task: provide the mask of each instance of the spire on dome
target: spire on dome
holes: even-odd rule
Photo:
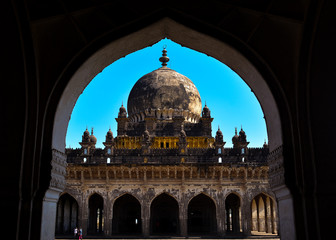
[[[167,57],[167,55],[166,44],[163,48],[162,55],[163,56],[159,58],[159,61],[162,62],[162,66],[164,67],[167,66],[167,62],[169,61],[169,57]]]

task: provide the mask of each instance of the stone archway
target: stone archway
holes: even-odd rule
[[[129,194],[125,194],[116,199],[113,205],[112,231],[112,235],[137,235],[141,234],[141,206],[139,201],[133,196]]]
[[[65,234],[72,234],[74,229],[79,226],[78,225],[78,209],[79,209],[77,201],[70,195],[67,192],[60,197],[58,202],[57,204],[56,225],[56,234],[60,235]]]
[[[213,200],[208,196],[202,193],[191,199],[188,205],[188,235],[196,235],[200,236],[205,235],[216,235],[217,226],[216,211],[216,206]]]
[[[230,67],[234,71],[247,83],[255,94],[260,103],[264,113],[266,122],[269,142],[270,153],[270,180],[273,190],[277,196],[280,222],[280,232],[282,237],[286,239],[295,239],[295,231],[292,199],[289,191],[284,183],[282,148],[282,132],[279,112],[273,96],[264,79],[251,62],[235,49],[221,41],[201,33],[195,31],[168,18],[165,18],[160,21],[131,34],[114,41],[98,50],[82,64],[74,74],[68,83],[58,104],[55,116],[52,141],[53,154],[52,163],[52,177],[50,187],[46,194],[43,204],[41,235],[49,238],[54,232],[55,224],[47,220],[55,216],[56,203],[60,192],[64,189],[65,185],[64,177],[65,173],[66,157],[64,153],[65,149],[65,138],[68,124],[72,111],[77,100],[81,93],[94,77],[107,66],[122,57],[128,54],[153,44],[164,38],[168,38],[180,44],[213,57]],[[287,211],[281,211],[282,208]]]
[[[89,201],[88,208],[89,206],[89,212],[88,210],[89,215],[88,230],[87,229],[88,234],[90,234],[94,235],[103,233],[103,216],[104,202],[103,197],[96,193],[94,193],[94,194],[90,196]]]
[[[151,219],[150,217],[151,233],[153,235],[159,235],[164,234],[165,236],[174,235],[178,235],[179,225],[179,207],[178,203],[175,198],[165,193],[162,193],[153,200],[151,204],[150,209]]]
[[[240,210],[241,204],[240,199],[236,194],[232,193],[231,193],[226,197],[225,201],[226,223],[226,232],[229,233],[239,233],[241,228],[240,224],[241,220],[240,218],[241,214],[240,215],[241,208]]]

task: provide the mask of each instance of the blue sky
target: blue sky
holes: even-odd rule
[[[87,126],[90,132],[93,126],[97,142],[96,147],[102,147],[107,132],[110,127],[115,137],[117,126],[115,119],[122,103],[127,107],[128,94],[138,79],[161,66],[159,59],[162,54],[163,46],[166,46],[167,54],[170,59],[167,66],[188,77],[196,86],[200,94],[203,107],[205,100],[213,118],[212,133],[214,137],[219,125],[224,137],[225,147],[232,147],[232,139],[236,126],[239,131],[242,126],[250,143],[248,147],[261,147],[267,137],[266,125],[261,107],[257,99],[247,84],[234,72],[224,64],[209,56],[182,46],[168,39],[163,39],[155,45],[142,49],[116,61],[104,69],[91,82],[85,89],[78,99],[72,113],[67,130],[66,141],[66,147],[78,148],[83,133]]]

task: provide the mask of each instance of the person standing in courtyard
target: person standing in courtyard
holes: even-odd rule
[[[76,239],[78,236],[78,229],[79,228],[75,227],[74,232],[74,238]]]
[[[79,231],[79,239],[82,239],[82,228],[80,228]]]

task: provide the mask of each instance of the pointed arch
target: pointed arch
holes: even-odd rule
[[[178,235],[179,231],[179,208],[178,201],[171,195],[164,192],[159,195],[152,200],[150,208],[150,219],[151,233],[154,235]]]
[[[112,232],[113,235],[140,235],[142,227],[141,214],[141,205],[138,199],[129,193],[125,193],[120,196],[116,198],[113,204]]]
[[[68,234],[72,233],[74,228],[78,226],[78,204],[75,198],[73,197],[68,193],[62,193],[60,197],[57,204],[56,215],[56,227],[55,231],[56,235],[67,234]]]
[[[93,193],[88,199],[89,215],[88,230],[88,234],[94,235],[103,233],[103,228],[104,222],[103,224],[104,219],[103,217],[104,201],[103,197],[99,194],[97,193]]]
[[[107,66],[122,57],[128,54],[153,44],[166,37],[182,45],[206,54],[215,58],[228,66],[238,74],[249,85],[261,104],[266,120],[270,151],[274,151],[278,149],[282,149],[282,136],[281,121],[277,105],[272,93],[263,77],[250,60],[230,45],[204,34],[187,27],[168,18],[164,18],[159,21],[129,35],[119,38],[104,46],[99,44],[91,47],[76,56],[64,71],[62,76],[59,77],[60,86],[63,91],[62,96],[58,96],[55,92],[50,98],[58,102],[53,123],[52,141],[51,145],[54,152],[59,152],[64,155],[65,149],[65,139],[68,123],[74,106],[79,96],[92,79]],[[289,219],[293,222],[293,215],[291,197],[287,188],[283,186],[283,191],[287,191],[289,200],[284,204],[289,211],[281,211],[285,219]],[[260,63],[258,59],[257,63],[266,71],[265,75],[272,79],[275,78],[269,67],[264,63]],[[289,233],[295,233],[294,224],[288,224],[294,228]],[[243,48],[254,56],[252,50]],[[58,162],[53,158],[53,163]],[[130,43],[125,46],[125,42]],[[95,53],[92,49],[96,49]],[[257,60],[259,56],[255,56]],[[68,76],[72,76],[70,80]]]
[[[188,208],[188,235],[215,235],[217,231],[216,207],[215,201],[204,193],[200,193],[189,201]]]
[[[226,223],[226,231],[228,232],[235,233],[239,233],[241,229],[241,200],[239,196],[235,193],[231,192],[233,193],[228,194],[225,200]]]

